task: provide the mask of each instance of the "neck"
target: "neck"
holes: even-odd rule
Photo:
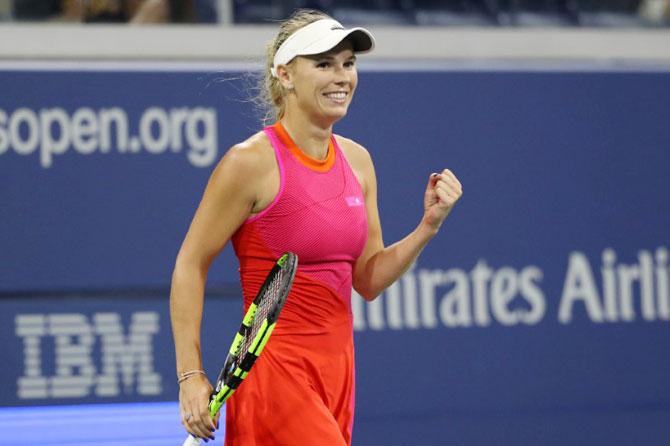
[[[293,113],[286,113],[280,120],[281,124],[294,142],[303,153],[312,158],[319,160],[324,160],[327,156],[328,148],[332,131],[332,124],[315,123],[306,117]]]

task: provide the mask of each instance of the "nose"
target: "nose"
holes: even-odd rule
[[[350,83],[349,75],[347,71],[343,65],[338,65],[335,70],[335,82],[338,86],[342,86],[346,85]]]

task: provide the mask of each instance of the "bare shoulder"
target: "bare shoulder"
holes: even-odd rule
[[[267,138],[262,132],[258,132],[247,139],[230,147],[219,161],[210,178],[210,187],[223,193],[227,191],[235,191],[240,195],[255,203],[261,193],[261,188],[264,180],[267,176],[272,174],[275,163],[273,150]]]
[[[373,163],[370,155],[367,149],[360,144],[348,138],[343,137],[339,135],[335,135],[336,140],[362,188],[366,196],[369,190],[374,190],[376,182]]]
[[[210,183],[214,188],[223,192],[234,192],[237,196],[246,201],[252,214],[261,210],[271,202],[279,189],[279,172],[273,148],[265,133],[261,131],[253,135],[246,140],[232,146],[221,159],[212,174]]]
[[[351,139],[339,135],[335,135],[337,142],[352,168],[359,170],[366,170],[372,167],[372,159],[367,149],[362,145]]]
[[[274,153],[270,143],[265,134],[261,131],[251,136],[246,140],[232,146],[225,154],[219,162],[218,170],[220,168],[224,170],[232,169],[241,174],[252,174],[256,172],[261,172],[274,163]]]

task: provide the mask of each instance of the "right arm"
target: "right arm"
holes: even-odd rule
[[[221,160],[213,172],[178,254],[173,272],[170,297],[170,311],[176,355],[177,373],[202,369],[200,342],[200,331],[206,279],[209,266],[237,229],[253,211],[258,199],[258,182],[249,180],[257,177],[259,173],[259,150],[244,143],[230,149]],[[207,405],[212,386],[204,375],[196,375],[181,383],[179,396],[182,421],[188,432],[204,438],[211,437],[215,423],[209,415]],[[185,415],[189,413],[193,414],[187,422]]]

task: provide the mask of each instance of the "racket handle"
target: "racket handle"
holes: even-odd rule
[[[197,446],[201,444],[201,439],[193,436],[191,435],[189,435],[187,439],[184,442],[182,446]]]

